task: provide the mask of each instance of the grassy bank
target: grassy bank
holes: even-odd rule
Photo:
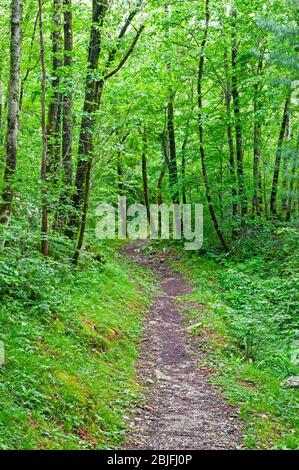
[[[0,449],[99,449],[119,446],[124,434],[124,417],[126,410],[140,394],[135,380],[136,343],[139,337],[143,314],[149,303],[153,280],[134,266],[110,253],[99,261],[91,258],[86,260],[84,269],[73,272],[68,265],[51,261],[47,262],[35,256],[19,258],[14,251],[9,258],[1,260],[0,273],[1,298],[0,317],[0,340],[5,341],[6,363],[0,370]]]
[[[240,414],[245,424],[244,446],[253,449],[299,449],[299,391],[282,387],[281,382],[289,376],[299,375],[298,360],[298,339],[299,325],[298,312],[299,308],[298,289],[298,236],[292,229],[287,233],[269,227],[269,231],[265,228],[251,238],[250,234],[229,257],[225,258],[218,255],[208,254],[204,256],[184,256],[175,263],[175,267],[191,280],[195,287],[191,298],[203,308],[190,310],[187,315],[200,344],[207,352],[208,365],[215,368],[214,381],[222,387],[225,395],[230,402],[240,407]]]

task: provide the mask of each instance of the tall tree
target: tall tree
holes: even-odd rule
[[[73,182],[73,118],[72,114],[73,110],[72,75],[73,36],[72,4],[72,0],[63,0],[63,4],[64,10],[63,15],[64,23],[63,27],[64,35],[64,90],[61,96],[61,103],[62,125],[62,136],[61,140],[62,154],[62,180],[63,186],[61,191],[59,205],[56,212],[54,223],[54,229],[63,228],[66,235],[72,236],[69,226],[71,217],[71,198],[73,190],[72,186]],[[58,136],[59,132],[57,132],[56,141],[59,147],[60,144]],[[59,108],[58,115],[57,124],[59,124]]]
[[[261,75],[263,68],[263,56],[262,53],[259,59],[256,72],[256,82],[254,86],[253,106],[254,110],[253,116],[254,120],[254,125],[253,148],[254,156],[253,171],[254,185],[253,208],[257,215],[261,215],[262,207],[262,186],[260,166],[261,153],[262,139],[262,129],[261,118],[259,117],[260,109],[260,103],[262,87],[261,82]]]
[[[287,127],[289,111],[291,100],[291,92],[289,92],[286,98],[284,106],[278,141],[276,152],[275,162],[273,175],[272,188],[270,202],[270,209],[273,216],[277,216],[277,199],[278,185],[280,170],[283,144]]]
[[[106,63],[104,76],[99,79],[98,74],[99,57],[101,53],[102,37],[102,28],[104,20],[108,7],[108,0],[93,0],[92,17],[92,23],[89,46],[88,68],[87,73],[85,99],[83,109],[83,115],[81,125],[79,144],[79,158],[76,173],[76,179],[75,184],[76,188],[76,192],[74,196],[74,206],[76,210],[80,210],[84,195],[85,179],[87,175],[89,164],[88,160],[92,158],[92,132],[95,122],[95,113],[99,108],[105,82],[112,77],[121,69],[128,59],[133,51],[138,40],[145,26],[141,25],[134,38],[130,46],[119,62],[116,67],[112,67],[116,55],[118,50],[117,46],[111,49]],[[118,46],[120,40],[124,37],[131,23],[132,18],[135,16],[138,10],[134,9],[133,14],[130,13],[118,36]]]
[[[95,123],[95,113],[99,108],[104,87],[105,82],[110,78],[117,74],[127,61],[134,49],[144,28],[143,23],[139,28],[131,44],[117,65],[113,68],[113,62],[117,49],[113,48],[110,52],[104,70],[104,77],[98,78],[98,67],[102,41],[102,29],[106,13],[108,9],[108,0],[99,1],[93,0],[92,23],[89,47],[89,55],[85,97],[79,143],[79,157],[76,174],[76,191],[73,199],[74,207],[79,212],[83,203],[81,219],[74,218],[73,225],[77,226],[79,221],[79,234],[74,259],[75,266],[78,263],[84,239],[89,201],[91,173],[93,162],[93,154],[92,156],[93,144],[92,133]],[[134,10],[134,14],[130,13],[118,36],[119,40],[123,38],[127,31],[131,23],[131,18],[135,16],[138,10]]]
[[[169,168],[172,197],[173,203],[178,204],[179,202],[178,172],[177,167],[176,143],[174,123],[174,95],[171,93],[167,107],[167,122],[169,145]]]
[[[172,88],[172,85],[170,85],[169,90],[169,98],[167,106],[167,125],[169,148],[169,175],[171,190],[171,195],[173,203],[178,204],[179,202],[179,195],[178,176],[177,163],[176,144],[176,140],[174,122],[174,104],[175,94]],[[166,64],[169,74],[171,81],[172,79],[172,66],[170,62]],[[167,16],[170,17],[170,7],[167,3],[165,6],[165,11]],[[167,30],[167,35],[168,37],[169,28]]]
[[[236,181],[235,160],[235,154],[233,132],[232,118],[231,105],[232,98],[231,91],[231,79],[229,71],[228,52],[226,47],[224,56],[225,70],[226,79],[225,94],[227,126],[227,133],[229,148],[229,161],[230,181],[232,201],[232,218],[234,223],[238,214],[237,197]],[[233,231],[234,234],[234,228]]]
[[[212,221],[219,239],[225,251],[229,251],[229,249],[218,221],[214,206],[212,199],[209,179],[207,171],[206,156],[205,152],[204,137],[203,110],[203,81],[205,58],[205,50],[207,42],[210,23],[210,15],[209,0],[205,0],[205,26],[200,51],[200,58],[198,72],[198,123],[199,127],[200,149],[200,153],[202,166],[202,170],[207,200]]]
[[[48,218],[47,185],[47,136],[46,113],[46,87],[47,75],[45,62],[44,41],[43,16],[43,7],[42,0],[38,0],[39,12],[39,21],[40,43],[40,59],[42,71],[42,85],[41,108],[42,139],[42,150],[41,173],[41,184],[42,216],[41,239],[41,251],[44,256],[48,256],[48,252],[49,248],[48,243]]]
[[[286,216],[286,220],[288,223],[291,219],[292,212],[293,196],[294,189],[295,185],[296,175],[296,171],[298,166],[299,146],[299,136],[297,139],[297,143],[296,148],[293,153],[292,160],[291,170],[290,181],[289,190],[287,200]]]
[[[53,0],[53,19],[54,29],[52,35],[53,75],[52,86],[52,97],[49,105],[47,127],[47,137],[48,141],[47,146],[47,150],[48,154],[47,159],[48,173],[54,175],[56,174],[60,160],[60,135],[61,113],[61,94],[59,89],[60,83],[60,76],[62,64],[62,46],[63,42],[62,37],[62,0]]]
[[[21,32],[22,22],[22,0],[13,0],[11,6],[11,33],[10,56],[10,73],[8,99],[7,137],[6,154],[6,159],[4,175],[4,185],[2,195],[3,202],[0,207],[0,223],[4,225],[9,225],[13,199],[13,178],[15,174],[17,162],[18,133],[19,115],[20,76],[21,48],[22,36]]]
[[[243,162],[243,134],[241,118],[240,99],[238,79],[239,74],[238,67],[238,47],[236,30],[237,32],[237,10],[233,8],[232,13],[232,94],[234,106],[235,123],[236,145],[237,167],[237,171],[241,212],[242,219],[244,218],[247,212],[247,201],[245,184]]]
[[[64,181],[67,186],[71,187],[73,179],[72,154],[72,143],[73,135],[72,116],[73,104],[71,79],[72,81],[72,75],[71,71],[72,65],[73,43],[73,32],[72,9],[72,0],[64,0],[64,67],[66,78],[66,91],[64,92],[62,100],[63,106],[62,115],[63,113],[62,138],[62,159],[64,170]]]
[[[149,188],[148,181],[147,160],[147,141],[146,130],[144,130],[143,134],[143,138],[142,159],[142,171],[143,185],[144,201],[146,209],[148,222],[150,223],[150,209]]]

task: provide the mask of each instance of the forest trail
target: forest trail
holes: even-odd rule
[[[218,389],[210,384],[210,371],[204,367],[198,367],[198,360],[203,353],[192,343],[181,315],[184,303],[178,302],[176,298],[191,292],[193,288],[177,273],[172,272],[165,263],[166,254],[147,255],[143,252],[141,243],[125,247],[123,252],[140,265],[151,268],[158,277],[160,291],[157,295],[147,317],[138,368],[139,381],[145,386],[146,401],[143,406],[135,410],[132,417],[127,441],[124,450],[152,450],[235,449],[241,442],[241,424],[237,416],[237,411],[225,402]],[[185,308],[189,307],[185,302]]]

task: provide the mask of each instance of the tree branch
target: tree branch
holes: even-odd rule
[[[141,25],[131,45],[124,56],[115,69],[108,73],[104,76],[104,81],[105,81],[113,76],[121,69],[128,59],[134,50],[135,47],[138,41],[141,34],[145,27],[144,25]]]
[[[127,19],[126,20],[118,35],[117,40],[117,44],[110,52],[108,56],[108,59],[105,68],[106,71],[112,63],[115,58],[118,48],[118,44],[120,41],[125,35],[132,21],[137,14],[140,10],[140,8],[144,0],[140,0],[138,6],[134,7],[136,8],[130,12]]]

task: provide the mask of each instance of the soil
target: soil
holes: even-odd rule
[[[171,271],[167,265],[168,254],[163,253],[153,255],[145,254],[143,243],[128,246],[122,251],[141,266],[151,268],[157,275],[160,291],[157,295],[147,317],[138,365],[139,382],[144,386],[145,402],[140,408],[134,410],[130,420],[130,428],[124,450],[217,450],[236,449],[241,443],[242,425],[238,418],[238,411],[227,403],[221,395],[221,391],[210,383],[211,372],[208,368],[197,365],[204,354],[194,342],[182,317],[182,313],[188,302],[179,302],[177,298],[192,292],[192,287],[177,273]]]

